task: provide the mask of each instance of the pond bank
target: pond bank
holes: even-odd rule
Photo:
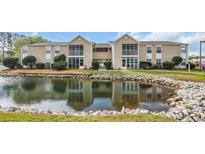
[[[65,113],[57,113],[53,112],[48,109],[44,114],[61,115],[84,116],[106,116],[110,115],[133,114],[152,114],[164,116],[169,117],[176,120],[193,122],[198,121],[205,121],[205,83],[193,82],[187,81],[183,81],[155,75],[106,75],[108,74],[100,75],[95,75],[91,74],[87,75],[77,74],[73,75],[69,74],[60,75],[54,74],[56,75],[50,74],[15,74],[10,75],[9,74],[0,76],[7,77],[20,77],[27,78],[25,77],[32,78],[60,78],[83,79],[106,80],[121,80],[136,81],[141,83],[154,84],[163,86],[175,89],[176,94],[172,95],[167,101],[170,106],[169,110],[166,112],[163,111],[158,113],[151,112],[147,110],[141,110],[139,109],[133,110],[122,108],[121,112],[115,111],[103,111],[87,112]],[[39,111],[26,111],[23,109],[15,109],[12,107],[5,109],[1,108],[1,112],[26,112],[39,113]]]

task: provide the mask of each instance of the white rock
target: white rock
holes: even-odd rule
[[[142,114],[147,114],[151,112],[148,110],[140,110],[141,111],[138,113]]]

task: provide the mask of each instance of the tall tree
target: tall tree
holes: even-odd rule
[[[35,37],[28,36],[24,37],[15,39],[14,44],[14,48],[12,50],[15,54],[15,55],[19,57],[20,55],[21,48],[23,45],[30,44],[45,42],[48,42],[48,40],[41,37]]]
[[[13,44],[15,40],[16,39],[20,37],[24,37],[24,35],[20,35],[15,33],[5,32],[0,32],[0,51],[2,52],[2,56],[4,59],[4,56],[5,52],[10,51],[12,50],[13,46]]]

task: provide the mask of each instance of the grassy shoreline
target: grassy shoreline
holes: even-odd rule
[[[0,122],[174,122],[176,121],[167,117],[163,117],[158,115],[148,114],[129,115],[125,115],[105,116],[67,116],[55,115],[37,114],[21,112],[0,112]]]
[[[108,75],[148,75],[146,74],[152,75],[156,75],[164,77],[168,77],[180,80],[191,81],[201,82],[205,82],[205,72],[199,72],[199,70],[192,70],[190,74],[187,70],[109,70],[105,71],[89,70],[76,70],[78,69],[72,70],[63,70],[59,71],[51,69],[17,69],[9,70],[11,69],[7,69],[5,70],[0,70],[0,74],[5,75],[9,75],[28,74],[40,74],[59,75],[63,75],[67,74],[72,75],[78,74],[82,75],[97,74],[102,75],[106,73]]]

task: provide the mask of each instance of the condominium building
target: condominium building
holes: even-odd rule
[[[179,67],[182,68],[186,67],[188,59],[188,44],[184,43],[165,41],[140,41],[126,34],[116,40],[105,43],[98,43],[92,42],[88,40],[81,36],[78,36],[68,42],[49,42],[26,45],[22,47],[21,59],[28,55],[32,55],[36,57],[37,62],[46,63],[47,68],[53,63],[53,59],[56,55],[63,54],[67,55],[68,68],[75,69],[75,68],[84,69],[88,69],[92,68],[92,61],[99,61],[102,66],[106,61],[112,62],[113,69],[139,69],[139,62],[144,61],[150,62],[154,65],[161,66],[162,62],[167,61],[171,61],[174,56],[181,56],[183,60]]]

